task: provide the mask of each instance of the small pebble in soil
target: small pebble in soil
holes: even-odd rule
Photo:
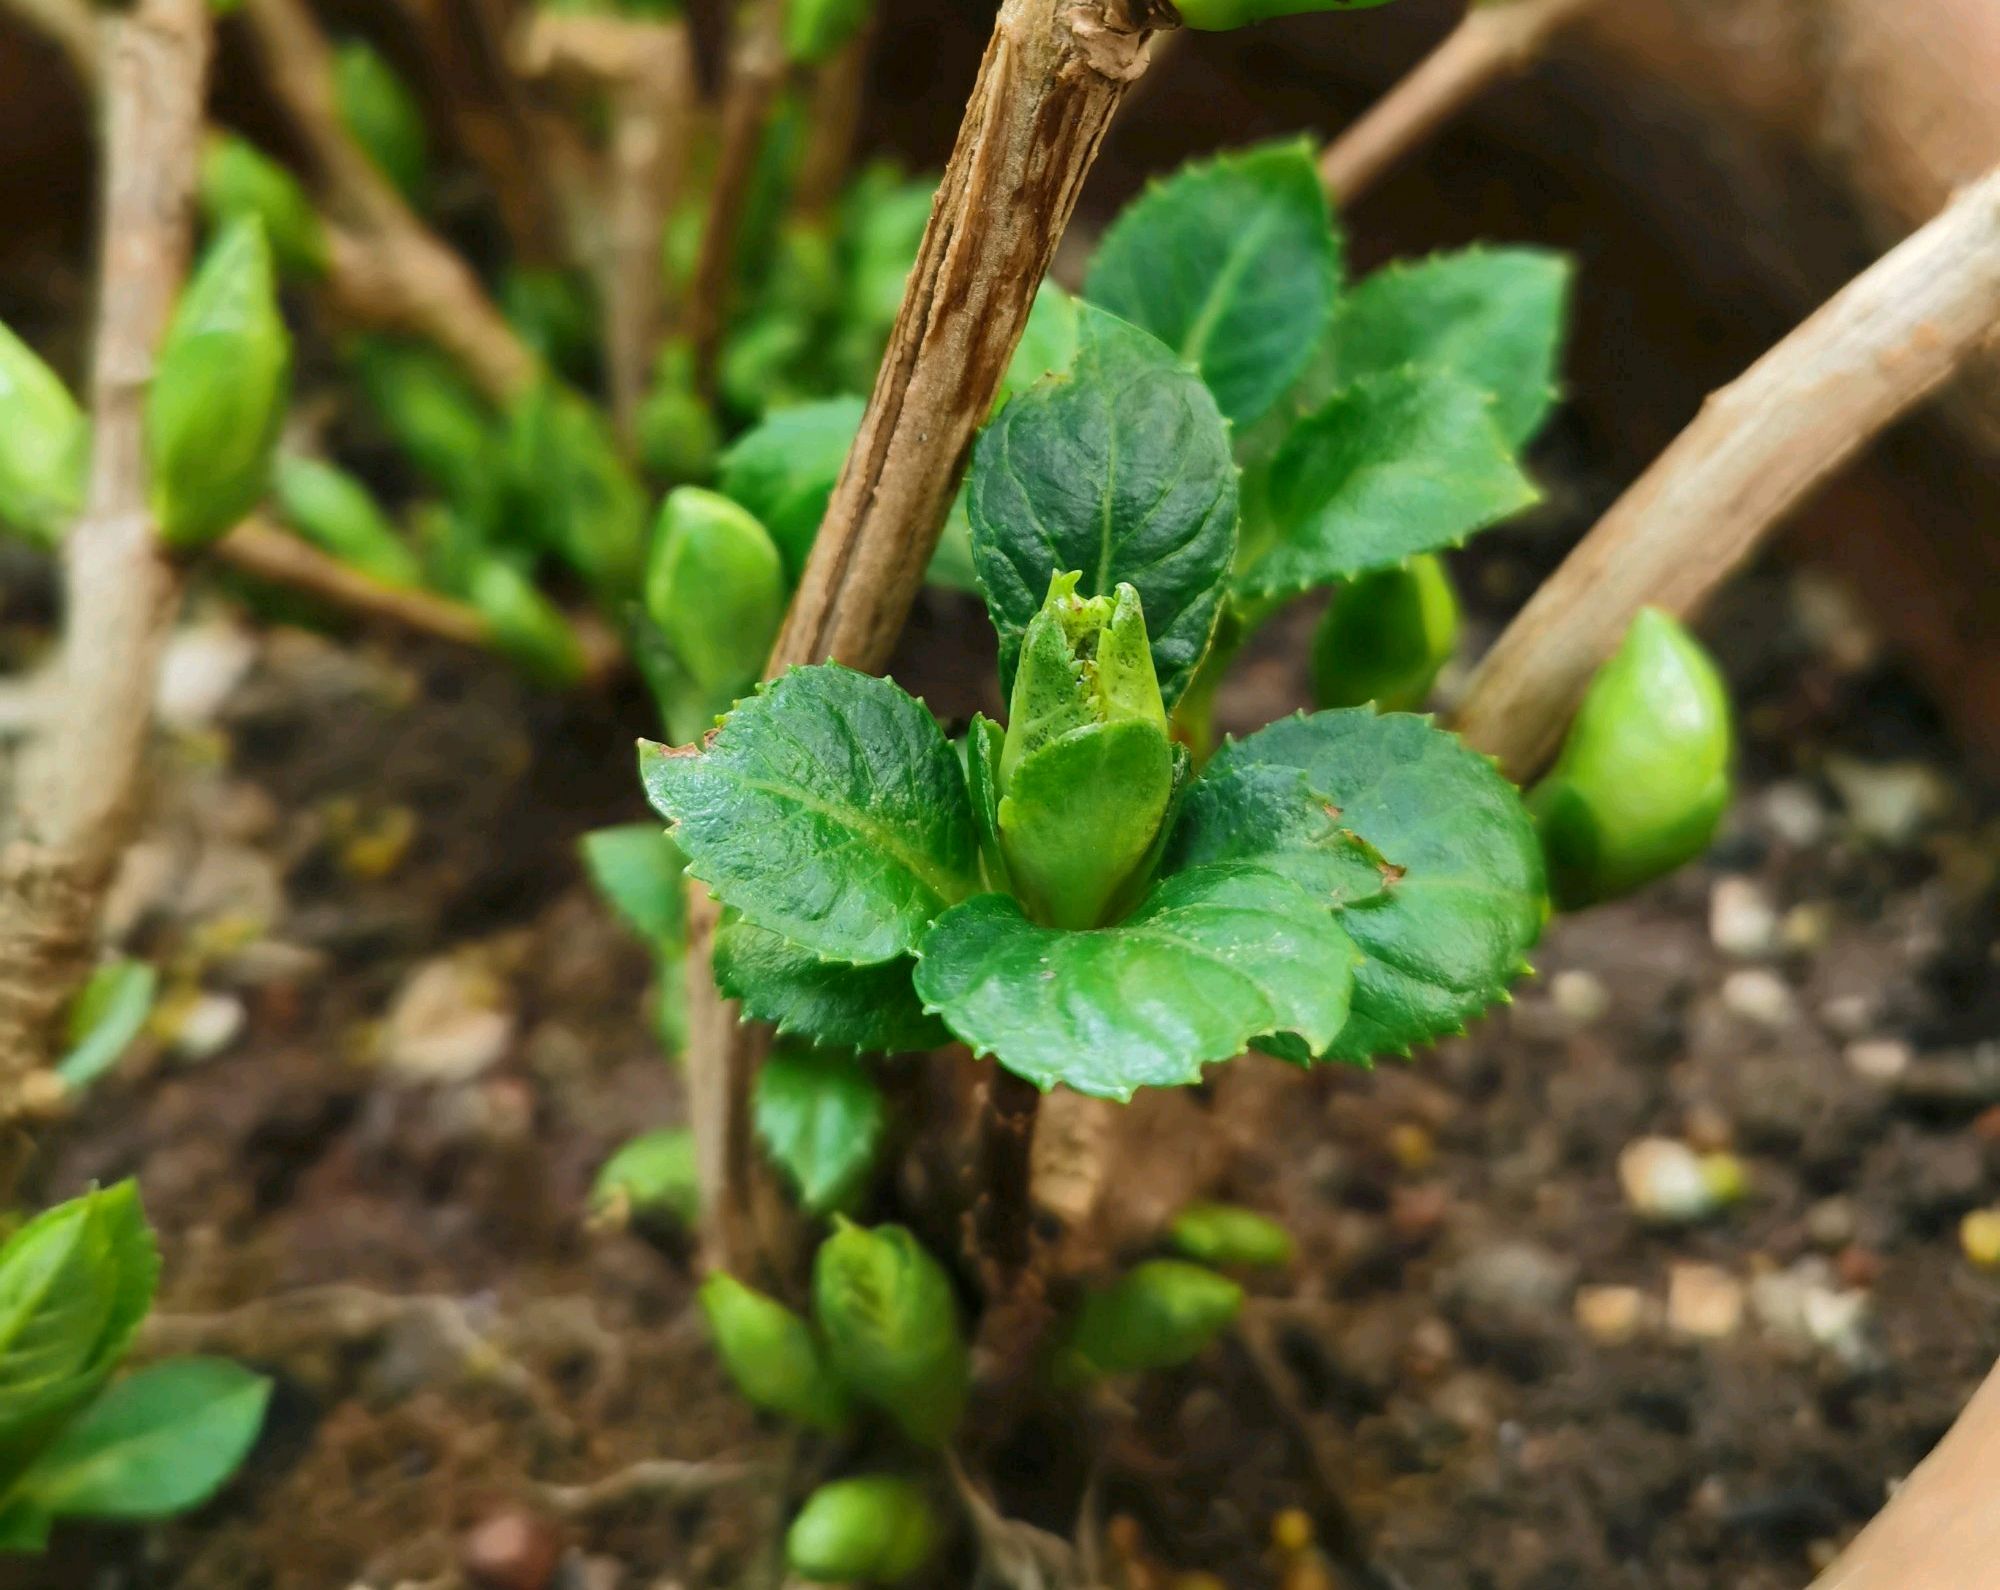
[[[1844,1056],[1848,1066],[1854,1074],[1872,1082],[1890,1083],[1899,1079],[1908,1071],[1914,1056],[1913,1047],[1904,1040],[1893,1038],[1855,1039],[1845,1047]]]
[[[1558,1309],[1567,1301],[1575,1282],[1575,1263],[1535,1243],[1515,1239],[1480,1248],[1460,1259],[1439,1278],[1445,1295],[1468,1316],[1535,1316]]]
[[[1746,1178],[1739,1160],[1723,1151],[1700,1155],[1686,1143],[1665,1137],[1646,1137],[1628,1144],[1618,1158],[1618,1176],[1628,1204],[1644,1221],[1665,1225],[1689,1224],[1706,1219],[1743,1196]]]
[[[563,1551],[558,1529],[543,1517],[524,1511],[514,1510],[494,1514],[468,1530],[460,1542],[460,1562],[467,1577],[482,1590],[547,1590],[555,1575]]]
[[[1387,1141],[1391,1155],[1400,1169],[1406,1173],[1416,1174],[1428,1169],[1435,1159],[1435,1144],[1429,1132],[1416,1123],[1404,1122],[1396,1125],[1389,1130]]]
[[[1831,937],[1833,926],[1833,914],[1828,906],[1819,902],[1806,902],[1794,906],[1785,913],[1779,927],[1779,944],[1790,955],[1809,955],[1823,948]]]
[[[1621,1345],[1634,1339],[1648,1323],[1651,1302],[1640,1288],[1621,1285],[1593,1285],[1579,1288],[1575,1301],[1575,1317],[1580,1328],[1594,1341],[1607,1346]]]
[[[1605,983],[1593,973],[1578,969],[1566,969],[1555,974],[1549,985],[1550,1001],[1560,1016],[1577,1028],[1588,1027],[1603,1019],[1611,1009],[1611,994]]]
[[[1872,1357],[1867,1337],[1869,1302],[1867,1293],[1838,1286],[1835,1269],[1823,1258],[1815,1256],[1801,1260],[1787,1269],[1757,1276],[1750,1286],[1750,1305],[1761,1326],[1774,1340],[1803,1352],[1824,1351],[1851,1367],[1863,1367]]]
[[[191,1063],[212,1058],[226,1049],[241,1035],[247,1020],[247,1010],[242,1000],[232,995],[197,990],[169,1012],[163,1012],[171,1026],[162,1034],[175,1057]]]
[[[1709,928],[1712,942],[1725,954],[1746,960],[1770,955],[1777,946],[1778,916],[1763,888],[1751,878],[1731,875],[1717,879],[1710,893]]]
[[[1785,781],[1771,786],[1763,795],[1759,808],[1764,824],[1776,838],[1794,849],[1807,850],[1817,845],[1826,834],[1827,812],[1817,793],[1808,785],[1799,781]]]
[[[1743,1285],[1716,1265],[1686,1262],[1670,1265],[1666,1311],[1667,1327],[1677,1335],[1706,1340],[1720,1340],[1733,1336],[1742,1325],[1745,1297]]]
[[[1721,996],[1724,1006],[1733,1016],[1769,1030],[1780,1030],[1791,1025],[1797,1017],[1797,1005],[1791,990],[1781,976],[1765,968],[1747,968],[1730,973],[1722,985]]]
[[[1972,1211],[1964,1216],[1960,1225],[1960,1243],[1967,1258],[1975,1267],[1989,1271],[2000,1270],[2000,1207]]]
[[[1823,1025],[1835,1035],[1848,1038],[1860,1038],[1876,1020],[1878,1011],[1877,1001],[1866,993],[1844,993],[1827,998],[1819,1007],[1819,1017]]]
[[[505,990],[490,972],[461,958],[445,956],[424,963],[410,976],[396,996],[383,1030],[383,1064],[406,1083],[431,1084],[471,1080],[495,1064],[511,1044],[515,1025],[512,1012],[505,1007]]]
[[[1949,783],[1929,764],[1913,762],[1873,763],[1834,754],[1827,759],[1826,772],[1840,799],[1851,827],[1860,837],[1889,848],[1903,848],[1913,843],[1949,806],[1952,792]]]
[[[1838,1251],[1853,1241],[1857,1228],[1856,1212],[1852,1201],[1842,1197],[1827,1197],[1813,1204],[1807,1212],[1805,1223],[1808,1236],[1815,1246],[1830,1251]]]

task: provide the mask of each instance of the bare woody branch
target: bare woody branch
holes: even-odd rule
[[[1338,203],[1351,204],[1389,168],[1433,135],[1471,101],[1502,78],[1527,68],[1541,53],[1550,39],[1599,0],[1477,0],[1445,41],[1326,149],[1319,164],[1322,182]]]
[[[92,372],[93,451],[85,512],[64,545],[67,608],[62,649],[64,708],[55,731],[25,771],[0,869],[0,1120],[19,1113],[24,1082],[44,1064],[56,1018],[91,964],[101,903],[134,821],[160,656],[177,610],[181,580],[157,538],[148,506],[142,408],[154,361],[188,267],[211,36],[206,0],[141,0],[130,12],[108,14],[101,25],[105,94],[98,320]]]
[[[767,672],[831,658],[868,671],[884,667],[923,577],[978,426],[987,413],[1111,118],[1146,66],[1152,31],[1171,22],[1171,9],[1141,0],[1008,0],[999,12],[870,400]],[[753,1269],[773,1245],[758,1233],[770,1200],[752,1149],[747,1113],[762,1038],[714,988],[707,946],[716,907],[698,887],[691,894],[689,1082],[711,1262]]]
[[[244,10],[254,32],[272,88],[313,155],[332,221],[330,282],[337,301],[358,320],[401,329],[433,342],[458,361],[489,397],[504,405],[535,379],[538,363],[489,299],[464,261],[423,223],[346,132],[335,101],[332,53],[318,25],[301,0],[247,0]]]
[[[1879,433],[1933,391],[2000,331],[2000,169],[1961,192],[1945,211],[1856,279],[1733,383],[1710,397],[1698,417],[1608,512],[1511,624],[1477,670],[1460,714],[1460,730],[1518,781],[1534,774],[1551,754],[1595,670],[1612,654],[1640,606],[1655,605],[1681,616],[1696,612],[1797,506]]]

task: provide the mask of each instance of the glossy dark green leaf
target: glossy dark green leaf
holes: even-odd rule
[[[1491,399],[1452,374],[1412,369],[1362,377],[1294,427],[1269,466],[1255,525],[1248,525],[1236,592],[1249,599],[1282,598],[1451,546],[1533,504],[1539,498],[1494,425]]]
[[[1187,871],[1161,881],[1130,916],[1113,926],[1083,933],[1037,927],[1006,895],[980,895],[942,916],[921,947],[916,983],[919,995],[964,1042],[1045,1089],[1060,1083],[1093,1096],[1126,1099],[1139,1087],[1185,1085],[1199,1080],[1204,1065],[1238,1056],[1253,1038],[1295,1032],[1316,1050],[1331,1043],[1346,1019],[1356,949],[1330,911],[1296,884],[1264,867],[1219,865]]]
[[[1324,896],[1365,957],[1355,973],[1352,1017],[1331,1044],[1311,1046],[1323,1058],[1360,1063],[1462,1030],[1467,1019],[1504,997],[1546,917],[1540,848],[1521,798],[1488,761],[1421,717],[1350,709],[1285,719],[1219,750],[1185,805],[1164,866],[1207,862],[1217,849],[1239,857],[1254,854],[1255,820],[1199,798],[1210,779],[1236,780],[1236,796],[1248,801],[1259,789],[1271,801],[1269,861],[1308,883],[1327,862],[1294,842],[1322,816],[1359,841],[1376,874],[1373,885],[1359,864],[1332,873],[1360,886],[1360,894]],[[1219,847],[1203,826],[1226,815],[1237,842]],[[1304,816],[1283,807],[1285,798],[1312,806]]]
[[[1078,318],[1078,353],[1068,371],[1048,378],[1009,402],[976,443],[967,488],[975,563],[1000,640],[1002,687],[1010,692],[1022,635],[1044,602],[1053,574],[1081,570],[1080,595],[1109,595],[1119,583],[1132,583],[1141,597],[1162,695],[1173,704],[1208,644],[1235,545],[1236,477],[1225,426],[1209,392],[1155,337],[1085,304]]]
[[[1152,186],[1117,218],[1092,257],[1085,298],[1153,333],[1201,371],[1227,418],[1239,426],[1255,421],[1290,387],[1325,327],[1338,291],[1340,252],[1309,144],[1297,139],[1195,162]]]
[[[1357,286],[1340,305],[1331,342],[1337,370],[1344,381],[1414,366],[1452,374],[1493,398],[1495,420],[1503,440],[1515,448],[1526,444],[1540,427],[1554,400],[1573,267],[1566,255],[1538,248],[1475,248],[1383,268]]]
[[[758,1070],[753,1101],[753,1125],[770,1158],[782,1169],[809,1213],[823,1214],[845,1206],[866,1181],[880,1151],[887,1124],[886,1104],[870,1072],[851,1055],[780,1045]]]
[[[863,964],[909,954],[938,913],[976,889],[978,878],[972,820],[960,762],[930,712],[891,682],[829,664],[794,669],[737,706],[703,745],[675,750],[642,742],[641,769],[649,797],[688,858],[688,871],[748,920],[824,956]]]
[[[912,986],[913,961],[906,956],[866,965],[824,958],[729,912],[714,935],[713,972],[722,993],[741,1002],[747,1016],[773,1024],[780,1034],[835,1048],[892,1053],[931,1049],[949,1042],[950,1035],[938,1021],[924,1012]]]
[[[680,852],[658,823],[648,822],[603,828],[586,833],[578,844],[593,883],[618,914],[638,935],[652,944],[681,938],[685,927],[685,896]]]

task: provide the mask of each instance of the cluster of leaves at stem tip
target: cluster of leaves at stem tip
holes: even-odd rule
[[[160,1266],[134,1184],[127,1181],[57,1206],[25,1224],[0,1248],[0,1552],[40,1551],[57,1521],[68,1519],[139,1521],[168,1517],[202,1505],[233,1473],[261,1429],[270,1383],[232,1362],[202,1357],[166,1360],[114,1379],[152,1303]]]

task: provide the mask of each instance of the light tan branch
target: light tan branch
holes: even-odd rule
[[[93,450],[85,512],[65,542],[66,612],[62,645],[64,708],[56,729],[26,771],[0,867],[0,1121],[14,1114],[23,1081],[46,1062],[56,1020],[92,962],[100,905],[135,819],[160,658],[177,609],[182,582],[161,546],[148,507],[142,409],[155,358],[187,270],[211,37],[206,0],[141,0],[130,12],[109,14],[101,24],[105,114],[98,315],[92,377]]]
[[[1519,781],[1533,775],[1551,754],[1594,671],[1611,655],[1639,607],[1653,604],[1681,616],[1693,613],[1752,554],[1791,510],[1892,422],[1937,388],[2000,329],[2000,169],[1960,193],[1945,211],[1855,280],[1732,384],[1711,396],[1699,416],[1608,512],[1512,623],[1476,671],[1460,716],[1460,731]]]
[[[870,400],[767,671],[831,658],[868,671],[883,668],[915,598],[978,426],[986,415],[1114,112],[1146,67],[1152,31],[1171,17],[1145,0],[1007,0],[999,12]],[[762,1039],[715,990],[707,950],[714,905],[698,887],[691,895],[689,1084],[711,1260],[732,1268],[751,1267],[772,1245],[759,1237],[760,1209],[767,1207],[746,1114]]]
[[[520,394],[537,376],[538,362],[488,298],[466,263],[421,221],[347,133],[335,102],[332,51],[303,0],[247,0],[245,7],[272,88],[312,154],[332,224],[330,283],[336,301],[358,320],[404,330],[433,342],[455,359],[493,401],[504,404]]]
[[[1550,38],[1599,0],[1475,0],[1465,17],[1444,41],[1326,149],[1319,164],[1323,184],[1339,204],[1350,205],[1395,163],[1427,140],[1471,101],[1503,77],[1524,69],[1539,56]]]
[[[678,1504],[728,1487],[771,1477],[772,1470],[766,1465],[708,1460],[645,1459],[590,1482],[573,1485],[543,1484],[537,1488],[537,1499],[554,1512],[569,1518],[587,1518],[623,1507],[634,1501]]]

